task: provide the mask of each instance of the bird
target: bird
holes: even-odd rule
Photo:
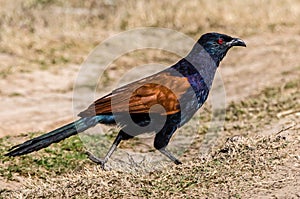
[[[247,47],[245,42],[238,38],[232,37],[228,35],[215,32],[210,32],[202,35],[197,41],[188,54],[173,65],[161,71],[128,84],[115,89],[110,93],[100,98],[95,101],[83,111],[78,114],[79,119],[54,130],[12,147],[8,151],[5,155],[13,157],[27,154],[47,147],[53,143],[55,143],[82,132],[98,124],[115,125],[120,126],[120,130],[104,158],[99,158],[87,151],[88,158],[92,161],[100,165],[104,170],[104,166],[117,148],[121,141],[128,140],[138,135],[149,132],[155,132],[153,147],[160,152],[177,165],[183,163],[166,149],[170,140],[176,130],[186,124],[203,104],[207,100],[216,71],[229,49],[235,46]]]

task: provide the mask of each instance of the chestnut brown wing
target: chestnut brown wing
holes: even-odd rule
[[[106,96],[97,100],[92,104],[84,111],[79,114],[80,117],[87,117],[96,115],[109,114],[120,112],[124,112],[128,111],[132,114],[137,113],[149,113],[151,107],[156,104],[159,104],[165,108],[165,114],[172,114],[176,113],[180,111],[179,99],[190,87],[187,77],[175,76],[170,73],[171,72],[164,71],[154,75],[140,80],[126,85],[115,90],[113,92]],[[154,108],[150,112],[160,111]]]

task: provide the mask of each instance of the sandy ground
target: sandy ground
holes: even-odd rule
[[[16,135],[27,132],[48,131],[73,119],[72,96],[73,96],[72,89],[80,66],[74,65],[53,70],[41,70],[28,73],[14,73],[5,78],[0,80],[0,94],[1,98],[0,105],[1,108],[0,117],[1,124],[0,129],[0,137],[8,135]],[[300,59],[300,51],[299,47],[300,43],[300,35],[292,33],[282,33],[278,35],[262,33],[248,38],[243,38],[247,44],[247,48],[243,49],[235,49],[229,52],[219,69],[223,79],[227,97],[226,99],[227,103],[240,100],[252,94],[258,93],[263,88],[280,84],[299,75]],[[8,61],[13,61],[14,57],[10,57],[6,55],[1,55]]]

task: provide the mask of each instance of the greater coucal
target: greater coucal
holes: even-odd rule
[[[206,100],[208,96],[216,70],[222,60],[230,48],[234,46],[246,46],[246,44],[240,39],[217,33],[208,33],[201,36],[188,55],[170,67],[160,72],[121,87],[114,90],[109,94],[97,100],[84,111],[79,114],[80,119],[50,132],[22,143],[11,148],[6,156],[19,156],[39,150],[85,130],[98,124],[115,124],[120,125],[121,129],[104,159],[100,159],[89,153],[89,158],[103,167],[115,150],[121,141],[132,138],[137,135],[148,132],[155,132],[154,147],[176,164],[182,163],[170,153],[166,148],[171,137],[177,129],[189,121],[194,114],[203,104]],[[157,104],[164,108],[156,106]]]

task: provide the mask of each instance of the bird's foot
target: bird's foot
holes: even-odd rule
[[[158,150],[167,157],[173,162],[177,165],[182,164],[182,162],[176,158],[167,150],[166,149],[165,147]]]
[[[174,163],[177,165],[179,165],[183,163],[177,159],[173,161],[175,162]]]
[[[100,164],[102,169],[105,170],[105,166],[104,168],[106,161],[95,156],[90,152],[86,152],[88,156],[88,158],[92,161],[97,164]]]

